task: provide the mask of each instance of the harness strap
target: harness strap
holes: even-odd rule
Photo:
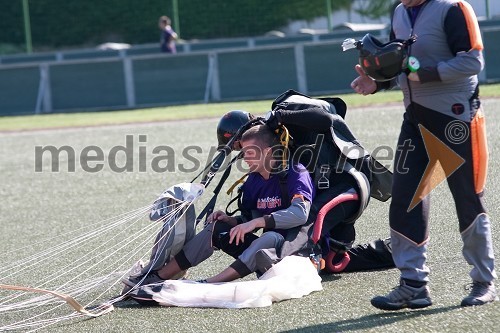
[[[281,126],[282,130],[282,131],[280,135],[280,143],[283,147],[282,164],[282,169],[285,170],[287,169],[288,155],[288,147],[290,139],[290,135],[288,129],[283,125]]]
[[[230,163],[224,172],[219,182],[215,188],[213,192],[214,194],[210,201],[208,203],[198,216],[196,220],[196,226],[204,217],[206,218],[211,214],[212,214],[214,210],[217,197],[224,183],[227,179],[231,171],[232,163]]]
[[[236,212],[241,211],[241,206],[242,206],[241,202],[242,192],[241,190],[238,190],[238,192],[237,196],[236,196],[229,201],[226,207],[226,215],[231,216],[233,216]],[[230,211],[229,208],[236,200],[237,202],[237,207],[234,211]]]
[[[287,172],[281,172],[279,175],[280,179],[279,184],[280,182],[280,187],[282,198],[282,202],[284,203],[284,207],[288,207],[290,204],[291,200],[289,196],[288,190],[287,179]]]
[[[235,187],[239,184],[243,184],[245,180],[245,179],[249,174],[248,172],[241,177],[228,189],[226,193],[229,195],[233,192]]]
[[[237,195],[229,201],[227,205],[225,210],[227,215],[230,216],[234,215],[236,212],[241,211],[241,202],[242,192],[240,188],[239,187]],[[245,179],[249,174],[248,172],[241,177],[228,189],[226,193],[229,195],[233,192],[237,185],[242,184],[244,183]],[[237,202],[237,207],[234,211],[230,211],[229,208],[236,200]]]

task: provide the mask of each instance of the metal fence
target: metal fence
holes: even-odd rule
[[[83,51],[61,54],[35,54],[30,57],[2,58],[0,65],[0,115],[12,115],[101,110],[127,109],[167,105],[203,102],[271,98],[288,89],[295,89],[312,95],[336,93],[351,91],[349,84],[355,76],[353,68],[357,60],[356,54],[352,52],[342,52],[340,43],[347,36],[361,38],[365,32],[344,33],[341,38],[335,34],[308,36],[298,36],[294,39],[263,38],[259,39],[244,39],[195,43],[183,47],[183,52],[173,55],[145,52],[132,49],[125,51]],[[485,47],[486,69],[479,75],[482,82],[500,82],[500,60],[497,56],[500,46],[496,41],[500,38],[500,26],[482,28]],[[387,32],[380,30],[372,33],[382,38]]]

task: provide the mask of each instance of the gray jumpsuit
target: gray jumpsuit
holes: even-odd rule
[[[449,152],[445,154],[425,145],[423,133],[427,133],[438,139],[454,153],[462,163],[446,180],[455,202],[463,245],[463,254],[467,262],[473,266],[470,276],[474,281],[489,282],[496,278],[490,223],[483,201],[483,194],[487,165],[486,135],[484,131],[484,116],[480,106],[477,74],[483,69],[482,43],[476,17],[468,5],[456,0],[427,0],[417,12],[400,5],[395,10],[392,25],[392,38],[406,39],[415,34],[418,40],[410,47],[410,54],[419,60],[421,68],[418,72],[420,82],[409,81],[405,72],[396,79],[404,94],[405,113],[398,142],[398,148],[395,159],[390,221],[393,255],[396,266],[400,269],[402,278],[422,282],[428,281],[429,268],[425,265],[428,240],[428,220],[430,200],[429,196],[418,196],[424,184],[431,185],[424,173],[429,162],[428,153],[434,153],[445,171],[451,162]],[[416,195],[416,206],[410,205]]]

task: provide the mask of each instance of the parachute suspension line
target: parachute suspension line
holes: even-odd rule
[[[74,284],[71,289],[65,288],[60,287],[55,289],[54,291],[62,292],[71,294],[74,297],[78,296],[84,292],[89,290],[96,286],[110,281],[111,275],[115,274],[117,273],[112,273],[107,276],[96,278],[86,281],[82,281]],[[33,304],[37,306],[44,305],[55,301],[53,298],[46,296],[40,296],[42,297],[33,298],[26,301],[22,301],[14,304],[10,304],[2,306],[0,312],[9,311],[9,310],[27,308],[33,307]],[[11,300],[19,297],[25,294],[17,295],[11,299]]]
[[[60,270],[66,272],[76,271],[80,267],[84,265],[89,262],[93,262],[93,265],[88,268],[71,279],[64,284],[60,286],[57,290],[63,290],[63,288],[94,267],[98,267],[98,266],[109,258],[110,258],[119,251],[125,248],[137,239],[141,237],[140,232],[137,235],[130,237],[125,241],[118,242],[119,245],[120,246],[114,249],[110,247],[110,251],[104,252],[99,251],[101,248],[106,247],[107,243],[109,243],[120,236],[120,234],[116,235],[109,240],[93,250],[89,253],[97,253],[96,257],[91,257],[78,265],[76,267],[72,267],[68,269],[64,268]],[[147,227],[145,231],[143,230],[142,234],[149,234],[151,230],[156,229],[157,225],[153,223]],[[154,235],[149,238],[145,240],[141,243],[137,252],[143,249],[145,244],[150,244],[150,240]],[[95,262],[95,259],[99,257],[99,254],[102,254],[105,253],[105,256],[101,256],[99,260]],[[177,213],[174,211],[166,217],[169,218],[171,214],[173,216]],[[91,285],[86,289],[91,289],[95,286]],[[125,255],[130,258],[129,254]],[[122,256],[120,259],[124,258]]]
[[[121,235],[117,234],[107,242],[93,249],[89,254],[90,255],[94,253],[97,254],[93,257],[90,257],[76,266],[71,267],[66,270],[64,268],[59,271],[70,273],[74,271],[79,272],[70,279],[56,289],[57,290],[64,290],[63,288],[70,284],[88,272],[92,269],[101,266],[99,265],[111,258],[120,250],[121,250],[131,243],[136,239],[141,236],[141,234],[131,237],[126,241],[119,242],[120,246],[118,248],[106,247],[107,244],[120,236]],[[86,286],[82,286],[84,289],[80,293],[84,292],[91,289],[95,287],[100,283],[93,283]],[[104,268],[93,274],[95,275],[99,274],[107,269]],[[148,230],[154,229],[156,226],[148,226]],[[82,266],[86,268],[82,271],[77,270]],[[99,251],[103,248],[108,249],[108,251]],[[90,262],[92,264],[89,266],[85,266]],[[109,265],[116,263],[118,260],[113,263],[109,263]],[[70,290],[71,293],[75,292],[75,290]]]
[[[15,269],[18,274],[20,268],[23,270],[28,269],[37,264],[41,258],[48,258],[55,256],[77,244],[100,234],[119,225],[126,223],[140,215],[141,217],[151,209],[152,205],[150,205],[132,212],[125,218],[116,221],[111,224],[107,224],[100,228],[92,228],[90,232],[57,245],[46,250],[13,263],[5,266],[0,271],[0,273],[4,273],[7,271]],[[11,276],[10,274],[6,276],[2,276],[2,280]],[[31,261],[32,265],[27,266]]]
[[[128,216],[134,215],[138,213],[146,212],[152,208],[152,204],[146,206],[138,208],[134,210],[124,213],[102,220],[96,222],[92,224],[88,224],[80,228],[72,230],[66,233],[60,234],[57,236],[62,239],[67,239],[72,234],[80,234],[84,230],[88,229],[95,230],[95,226],[100,225],[106,222],[115,220],[119,221],[123,218],[127,219]],[[23,250],[26,248],[32,248],[34,245],[45,244],[50,240],[53,239],[53,236],[50,236],[44,239],[43,239],[38,242],[9,251],[2,253],[2,256],[7,257],[12,253],[24,252]],[[5,266],[0,272],[0,273],[4,271]]]
[[[173,224],[169,225],[169,227],[163,235],[157,240],[153,246],[153,248],[157,246],[158,244],[162,242],[165,237],[171,237],[172,233],[171,232],[176,225],[184,215],[190,206],[194,204],[194,201],[190,202],[184,202],[179,208],[182,212],[182,214],[176,218]],[[157,256],[149,266],[149,269],[144,276],[137,284],[140,284],[152,270],[156,263],[156,260],[158,260]],[[129,292],[133,290],[133,287],[130,291],[110,301],[109,303],[113,304],[125,298]],[[163,222],[167,219],[162,218]]]
[[[84,309],[83,313],[66,316],[39,321],[34,323],[19,324],[25,321],[35,319],[40,316],[49,312],[50,310],[38,315],[23,321],[16,324],[8,325],[1,328],[2,330],[7,329],[15,329],[39,326],[44,325],[43,327],[45,327],[56,323],[65,320],[86,315],[95,316],[97,313],[91,313]],[[170,219],[173,217],[186,207],[192,204],[192,202],[185,202],[180,205],[170,213],[163,217],[161,220],[165,220]],[[94,311],[101,310],[97,314],[100,315],[106,312],[109,312],[112,304],[106,303],[101,305],[94,309]],[[115,250],[115,252],[128,245],[128,243],[122,245],[119,249]],[[31,288],[31,291],[41,290],[36,288],[35,288]],[[157,223],[154,223],[152,227],[156,227]],[[175,223],[177,223],[180,217],[176,219]],[[55,296],[55,293],[49,292],[53,296]],[[55,308],[57,308],[65,304],[61,304]],[[167,231],[167,235],[171,234],[169,231]],[[105,292],[96,298],[97,299],[106,292]],[[84,288],[84,290],[88,290],[90,288]],[[100,284],[98,280],[96,284]],[[105,278],[101,280],[106,280]],[[112,288],[110,287],[108,290]],[[173,226],[169,227],[172,228]]]
[[[194,202],[187,202],[185,201],[173,210],[172,214],[168,214],[160,219],[165,224],[169,219],[176,217],[172,224],[169,224],[169,226],[165,233],[153,244],[153,248],[157,246],[164,238],[173,236],[173,233],[171,232],[184,215],[188,208],[194,204]],[[120,280],[124,277],[126,273],[118,279],[107,289],[99,295],[86,306],[90,305],[92,303],[101,297],[111,289],[113,285],[120,282]],[[112,300],[105,304],[113,304],[118,301],[124,298],[124,294],[116,299]],[[150,266],[148,274],[154,266],[158,258],[155,258]],[[179,215],[177,214],[182,213]]]
[[[17,274],[35,265],[39,265],[42,259],[48,260],[82,243],[90,240],[99,241],[99,237],[106,237],[105,233],[113,232],[117,228],[127,224],[125,229],[113,234],[112,237],[86,253],[86,259],[76,265],[67,265],[54,274],[50,275],[42,285],[37,287],[24,287],[1,284],[0,288],[24,292],[12,297],[4,297],[0,306],[0,312],[16,310],[30,309],[55,302],[60,303],[49,309],[21,321],[0,327],[0,331],[8,330],[33,328],[37,330],[69,319],[86,316],[96,317],[113,310],[112,304],[120,299],[115,299],[87,310],[88,306],[111,290],[111,288],[122,279],[115,277],[122,273],[112,272],[106,276],[77,281],[81,276],[90,274],[91,269],[99,268],[105,261],[107,267],[115,267],[109,265],[109,261],[114,260],[114,263],[123,262],[125,257],[132,258],[147,245],[151,244],[152,235],[146,240],[142,241],[144,234],[149,234],[151,230],[157,229],[158,223],[153,223],[139,232],[128,232],[154,205],[149,205],[116,217],[105,220],[111,222],[102,227],[92,227],[90,232],[52,247],[47,250],[9,265],[3,272],[10,272],[18,267]],[[172,237],[172,230],[195,200],[178,202],[165,208],[171,208],[166,215],[156,221],[162,223],[165,231],[153,246],[157,246],[159,242],[168,237]],[[105,283],[109,283],[110,278],[115,282],[87,305],[82,306],[73,298]],[[50,284],[65,275],[69,275],[91,261],[93,265],[77,275],[72,275],[72,279],[52,290],[48,290],[40,287]],[[40,318],[67,304],[74,308],[77,312],[68,315],[45,319]],[[134,248],[134,254],[129,252],[115,260],[116,254],[133,243],[140,239],[140,246]],[[25,299],[12,304],[12,301],[22,296],[33,292],[45,294],[29,299]],[[121,234],[131,235],[113,246],[113,240],[119,238]],[[0,281],[4,281],[7,276],[3,276]],[[99,251],[106,248],[108,251]],[[99,270],[98,275],[104,270]],[[7,277],[15,275],[11,273]]]
[[[128,245],[128,243],[126,243],[122,242],[121,244],[120,242],[122,248]],[[71,272],[71,270],[67,270],[66,268],[63,268],[63,271],[66,273]],[[157,226],[153,224],[148,228],[154,228]],[[14,297],[10,297],[10,300],[11,302]],[[50,280],[46,282],[44,284],[45,286]],[[92,260],[92,258],[91,258],[86,261],[88,261]],[[79,265],[77,265],[77,267],[81,266],[81,264]],[[64,289],[61,287],[57,289]],[[73,280],[75,279],[77,278],[73,278]],[[5,302],[6,301],[2,302],[5,303]],[[175,215],[175,212],[174,213]]]
[[[18,286],[6,285],[0,284],[0,289],[11,290],[22,290],[31,292],[42,293],[46,293],[62,299],[72,307],[78,312],[86,316],[93,317],[97,317],[105,313],[100,312],[94,313],[87,310],[81,305],[72,297],[68,295],[58,292],[37,288],[24,287]],[[106,309],[106,313],[110,311]]]
[[[27,320],[32,320],[45,314],[51,312],[51,310],[48,310],[36,316],[30,318]],[[54,301],[53,297],[47,296],[44,297],[46,297],[52,298],[47,301],[43,302],[43,304],[49,303]],[[82,288],[83,290],[87,290],[90,288],[83,286]],[[24,305],[24,307],[28,307],[22,303],[20,306],[21,307]],[[56,307],[57,308],[65,304],[62,304]],[[15,306],[16,305],[12,306],[14,308]],[[39,303],[38,305],[40,305]],[[54,308],[53,310],[55,310]]]
[[[22,322],[7,325],[0,327],[0,331],[20,330],[23,329],[31,328],[39,326],[39,327],[34,329],[26,332],[34,332],[40,329],[45,328],[51,325],[54,325],[65,320],[74,319],[72,318],[82,317],[82,315],[75,312],[71,314],[64,316],[40,320],[36,322],[28,323],[20,323]]]
[[[53,319],[45,322],[47,323],[44,327],[61,321],[78,317],[89,316],[85,313],[79,313],[77,314],[75,313],[71,315]],[[94,308],[91,312],[97,312],[101,315],[110,311],[111,303],[104,303],[99,306]],[[62,303],[52,309],[39,314],[30,318],[24,320],[20,322],[23,322],[35,319],[65,305]],[[94,285],[98,285],[100,281],[106,282],[110,279],[107,277],[98,279],[98,280]],[[81,289],[85,291],[91,288],[83,286]],[[43,296],[46,297],[51,298],[50,301],[54,302],[53,296]],[[37,322],[30,326],[38,326]],[[4,329],[6,327],[0,327],[0,331]],[[44,303],[50,303],[49,301]],[[26,327],[31,324],[27,324]],[[83,307],[86,308],[87,306]],[[79,290],[74,290],[77,291]],[[20,326],[15,326],[18,327]],[[13,329],[15,328],[10,328]]]
[[[124,219],[113,224],[104,226],[103,228],[93,230],[92,232],[59,245],[41,253],[28,258],[9,269],[14,270],[18,273],[24,271],[34,266],[39,265],[42,260],[47,260],[59,255],[84,241],[89,240],[96,236],[99,236],[103,233],[109,230],[111,231],[122,224],[129,222],[133,218],[139,220],[146,212],[145,208],[143,213],[142,211],[130,216],[128,219]],[[50,275],[47,281],[39,285],[38,287],[42,287],[52,281]],[[2,277],[3,280],[14,275],[14,273]],[[68,273],[65,266],[59,270]],[[57,271],[53,276],[61,276]],[[0,305],[6,303],[3,299]],[[31,265],[27,264],[31,262]]]
[[[115,225],[108,226],[104,228],[98,229],[76,240],[69,241],[64,244],[54,248],[51,250],[43,252],[39,255],[32,256],[32,257],[18,265],[20,267],[12,267],[17,269],[16,273],[18,273],[26,270],[45,261],[61,254],[66,250],[67,250],[71,247],[80,243],[84,240],[90,239],[93,234],[97,235],[109,228],[109,229],[113,230],[114,226],[119,226],[123,223],[115,223]],[[2,310],[1,305],[11,302],[16,299],[22,296],[27,293],[22,293],[17,295],[12,295],[2,298],[0,304],[0,313]],[[45,282],[41,281],[43,282],[36,287],[41,288],[45,286],[56,278],[64,274],[61,274],[57,272],[55,274],[48,276]],[[66,274],[70,272],[64,266],[61,271]],[[2,278],[5,282],[5,278],[10,277],[15,274],[12,273]],[[124,220],[124,222],[129,222],[128,220]],[[29,265],[26,265],[30,262],[33,262]]]
[[[97,317],[113,310],[113,306],[109,306],[99,311],[90,312],[84,308],[69,295],[58,292],[36,288],[23,287],[17,286],[0,285],[2,289],[19,290],[24,290],[32,292],[44,293],[48,297],[52,298],[56,297],[65,301],[51,309],[50,309],[33,316],[11,324],[0,327],[0,331],[9,330],[13,330],[23,328],[40,326],[38,329],[66,320],[78,317],[88,316],[93,317]],[[63,307],[66,303],[75,309],[76,311],[69,315],[44,320],[34,321],[33,320],[54,311],[59,308]]]
[[[184,203],[167,215],[161,219],[164,220],[170,219],[176,215],[187,206],[191,205],[191,203]],[[94,264],[94,266],[97,266],[108,257],[112,256],[115,253],[119,251],[124,248],[128,247],[128,243],[122,243],[122,246],[104,258],[100,261]],[[86,291],[91,289],[100,284],[100,281],[96,281],[91,285],[86,286],[82,286],[82,291]],[[106,293],[108,291],[117,283],[123,278],[124,273],[121,277],[114,281],[114,283],[105,291],[100,295],[96,297],[96,300]],[[171,230],[180,219],[182,215],[176,219],[175,224],[170,226],[169,230],[167,230],[164,236],[165,237],[172,235]],[[150,244],[150,239],[144,241],[135,253],[130,256],[133,256],[142,249],[144,244]],[[67,292],[75,293],[79,290],[71,290]],[[101,279],[106,282],[109,276]],[[156,227],[156,222],[152,227]],[[59,291],[63,288],[58,288]],[[94,301],[92,301],[88,304],[90,304]]]

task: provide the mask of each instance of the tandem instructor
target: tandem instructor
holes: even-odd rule
[[[350,85],[359,94],[367,95],[399,85],[404,95],[405,111],[397,146],[411,144],[412,150],[407,153],[405,161],[400,161],[400,150],[396,151],[392,195],[389,218],[394,262],[401,273],[400,285],[385,296],[374,297],[370,303],[377,308],[385,310],[397,310],[405,308],[422,308],[432,305],[428,284],[429,269],[426,263],[429,235],[428,228],[430,199],[428,194],[432,187],[432,168],[439,162],[445,171],[449,188],[455,202],[463,245],[462,252],[468,264],[472,266],[470,292],[461,302],[462,306],[482,305],[498,299],[494,283],[496,277],[490,222],[483,201],[483,192],[486,179],[488,157],[484,117],[479,97],[478,74],[484,66],[482,51],[483,46],[477,20],[472,8],[467,2],[454,0],[402,0],[400,5],[395,9],[392,21],[391,40],[403,40],[415,36],[415,42],[408,46],[406,61],[399,75],[382,81],[370,75],[370,61],[362,62],[355,68],[359,75]],[[459,124],[466,135],[459,141],[451,134],[450,128]],[[447,149],[437,149],[435,145],[426,144],[431,138]],[[395,164],[405,163],[404,168]],[[383,54],[383,45],[379,45]]]

